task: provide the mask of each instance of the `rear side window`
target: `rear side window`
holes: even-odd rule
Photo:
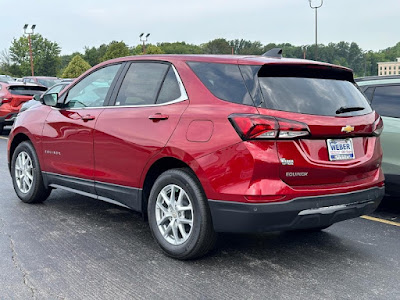
[[[223,100],[235,103],[249,105],[254,105],[254,103],[248,92],[240,71],[238,65],[230,64],[207,63],[199,62],[188,62],[188,64],[193,71],[197,76],[213,95]]]
[[[19,95],[32,96],[38,94],[42,94],[45,90],[46,92],[47,88],[40,86],[28,86],[22,85],[24,86],[9,86],[8,89],[9,92],[14,95]]]
[[[155,104],[159,90],[169,68],[169,64],[157,63],[132,63],[127,72],[118,93],[115,105],[119,106],[132,105],[134,106],[139,105],[148,105]]]
[[[172,67],[170,67],[168,72],[165,78],[164,82],[157,99],[157,104],[165,103],[170,102],[177,99],[181,96],[180,88],[174,71]]]
[[[400,86],[384,86],[380,87],[376,87],[375,90],[372,103],[372,107],[381,115],[383,116],[399,118],[400,116]]]

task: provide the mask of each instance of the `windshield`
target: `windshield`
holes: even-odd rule
[[[60,82],[60,80],[56,79],[40,79],[38,78],[37,80],[39,84],[44,85],[42,86],[50,87]]]

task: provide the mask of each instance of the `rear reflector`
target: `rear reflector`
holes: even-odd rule
[[[291,120],[276,118],[271,116],[248,114],[233,114],[228,117],[231,123],[239,135],[243,140],[260,139],[291,139],[310,135],[310,133],[307,125],[303,123]]]
[[[10,103],[12,99],[12,97],[8,98],[4,97],[0,97],[0,103],[2,104],[6,103]]]

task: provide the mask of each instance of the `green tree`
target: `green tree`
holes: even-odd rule
[[[232,52],[232,48],[227,40],[223,38],[218,38],[201,45],[202,48],[205,54],[231,54]]]
[[[34,65],[35,75],[50,76],[55,76],[60,65],[60,60],[59,56],[61,49],[56,42],[51,42],[39,34],[31,35],[32,52]],[[14,39],[9,50],[12,61],[19,66],[21,75],[31,75],[30,58],[28,37],[23,36],[18,39]]]
[[[110,59],[117,58],[127,56],[131,53],[130,52],[128,46],[123,42],[122,41],[120,42],[113,41],[108,45],[107,50],[102,58],[102,61],[105,61]]]
[[[193,44],[188,44],[184,42],[180,42],[168,43],[164,42],[166,43],[158,43],[157,45],[161,50],[163,53],[168,54],[199,54],[203,53],[203,51],[201,47]]]
[[[103,57],[104,57],[107,51],[109,45],[103,44],[98,47],[90,47],[92,48],[86,47],[84,48],[85,52],[83,56],[83,59],[87,61],[91,66],[97,65],[99,63],[103,61]]]
[[[146,47],[146,54],[164,54],[163,50],[159,47],[155,45],[151,44],[147,44]],[[133,56],[134,55],[143,55],[143,47],[142,45],[138,45],[132,49]]]
[[[75,55],[64,71],[62,75],[63,78],[75,78],[79,76],[86,71],[92,67],[79,55]]]
[[[236,39],[228,42],[232,50],[233,47],[234,53],[234,54],[247,55],[260,55],[264,53],[263,50],[263,45],[258,41],[252,42],[248,40],[240,39]]]

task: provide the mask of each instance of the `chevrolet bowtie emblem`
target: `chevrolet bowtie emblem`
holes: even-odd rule
[[[349,125],[348,125],[344,127],[342,127],[341,132],[344,132],[349,133],[353,131],[354,131],[354,127]]]

